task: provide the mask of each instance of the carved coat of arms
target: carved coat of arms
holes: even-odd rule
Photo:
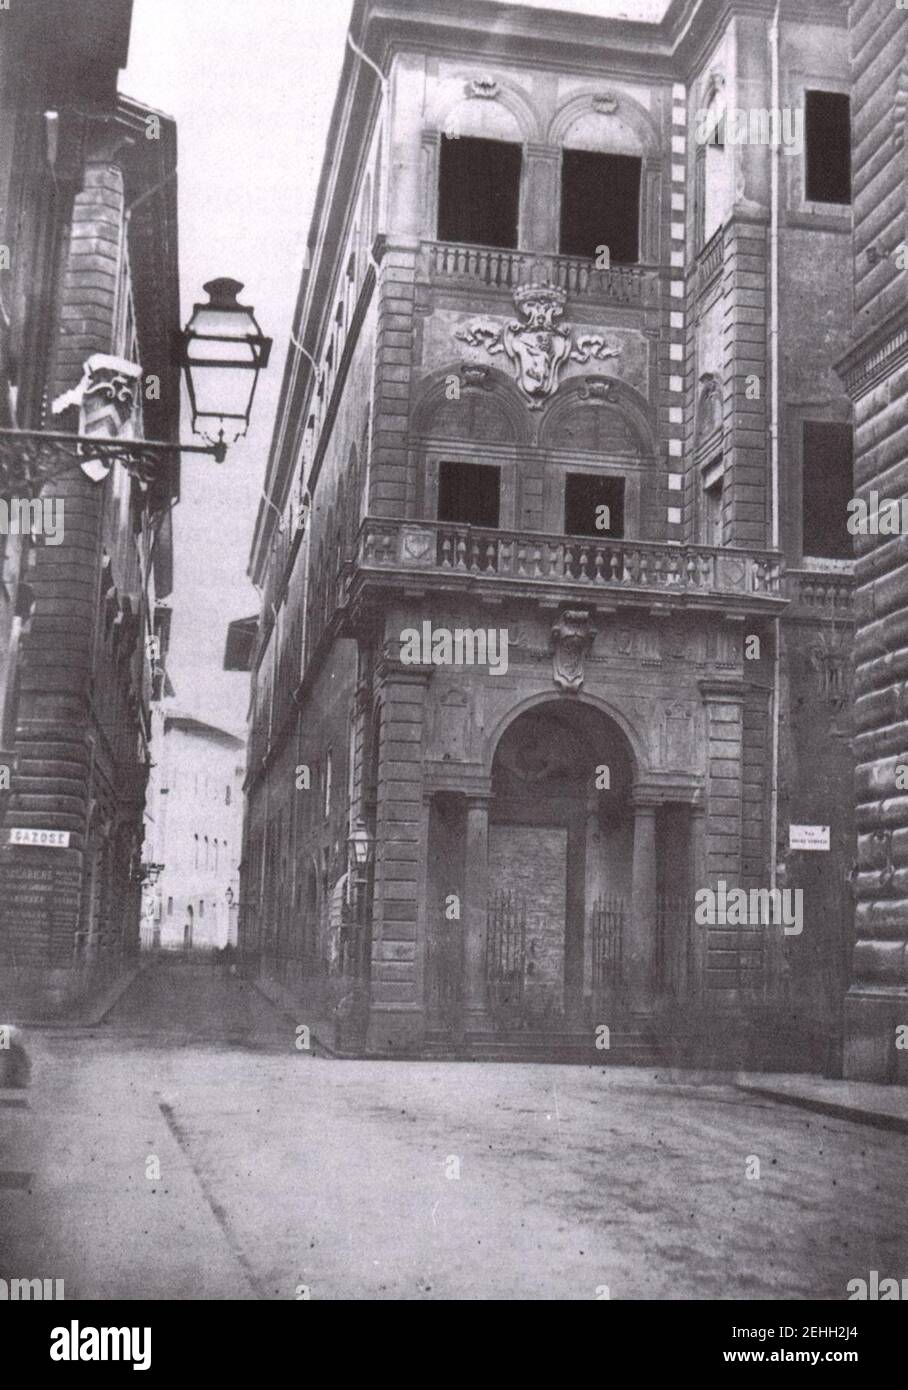
[[[620,349],[607,343],[600,335],[583,335],[575,341],[572,325],[556,322],[564,312],[566,293],[558,287],[546,284],[520,286],[514,293],[514,303],[526,322],[514,319],[502,325],[489,320],[478,319],[469,327],[456,332],[454,336],[472,347],[483,347],[490,355],[504,352],[516,368],[518,383],[533,408],[540,408],[544,399],[557,387],[560,371],[568,360],[585,363],[592,358],[601,359],[618,356]]]
[[[590,625],[588,610],[572,610],[563,613],[551,629],[551,643],[553,662],[553,681],[564,692],[577,692],[584,682],[584,660],[591,648],[597,631]]]

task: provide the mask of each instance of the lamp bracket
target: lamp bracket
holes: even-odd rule
[[[48,482],[90,460],[97,460],[109,467],[117,462],[145,488],[160,477],[163,465],[172,458],[186,452],[211,455],[218,462],[222,462],[226,454],[226,445],[221,441],[206,445],[186,444],[98,435],[83,435],[65,432],[0,428],[0,494],[7,496],[23,493],[34,495]]]

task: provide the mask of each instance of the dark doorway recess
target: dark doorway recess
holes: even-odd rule
[[[641,161],[635,157],[565,149],[562,158],[562,190],[560,248],[563,254],[596,259],[601,247],[608,246],[610,263],[631,264],[639,261],[639,237]]]
[[[622,538],[624,534],[624,479],[591,474],[569,474],[565,478],[565,504],[564,531],[566,535],[586,536],[608,539]],[[596,525],[599,518],[608,521],[608,526]],[[608,507],[608,513],[600,513],[597,508]]]
[[[441,140],[439,190],[438,240],[516,249],[518,242],[519,204],[522,152],[519,145],[504,142],[470,137],[453,138],[445,136]]]
[[[500,494],[500,471],[494,466],[457,462],[442,462],[439,471],[438,504],[438,517],[440,521],[453,522],[496,529],[499,524]]]

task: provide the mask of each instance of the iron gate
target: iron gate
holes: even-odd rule
[[[493,1018],[498,1024],[519,1023],[523,1013],[526,977],[526,901],[512,890],[497,890],[490,895],[488,903],[485,961],[485,974],[488,1008]]]
[[[610,895],[601,895],[594,900],[589,916],[588,926],[591,949],[591,968],[593,1001],[596,1006],[612,998],[621,989],[623,982],[623,940],[626,917],[626,905],[623,898]]]

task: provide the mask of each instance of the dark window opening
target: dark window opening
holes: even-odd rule
[[[616,539],[624,536],[624,507],[625,479],[589,474],[567,474],[565,481],[564,530],[566,535],[586,536]]]
[[[848,513],[847,506],[854,493],[852,425],[826,422],[803,422],[802,498],[802,555],[836,559],[853,559],[853,543],[847,528]]]
[[[723,478],[721,474],[714,481],[704,488],[704,508],[703,543],[710,546],[720,547],[724,542]]]
[[[608,247],[610,263],[631,264],[639,261],[639,234],[641,161],[634,157],[565,149],[562,159],[560,251],[564,254],[596,259],[600,247]]]
[[[850,100],[847,95],[821,91],[807,91],[805,95],[805,195],[808,200],[839,204],[851,203],[851,137]]]
[[[499,524],[500,494],[500,475],[498,467],[455,462],[444,462],[440,465],[438,493],[438,520],[496,529]]]
[[[509,248],[516,248],[518,243],[519,202],[522,154],[520,146],[505,142],[468,137],[451,138],[443,135],[441,142],[439,188],[438,235],[440,240]]]

